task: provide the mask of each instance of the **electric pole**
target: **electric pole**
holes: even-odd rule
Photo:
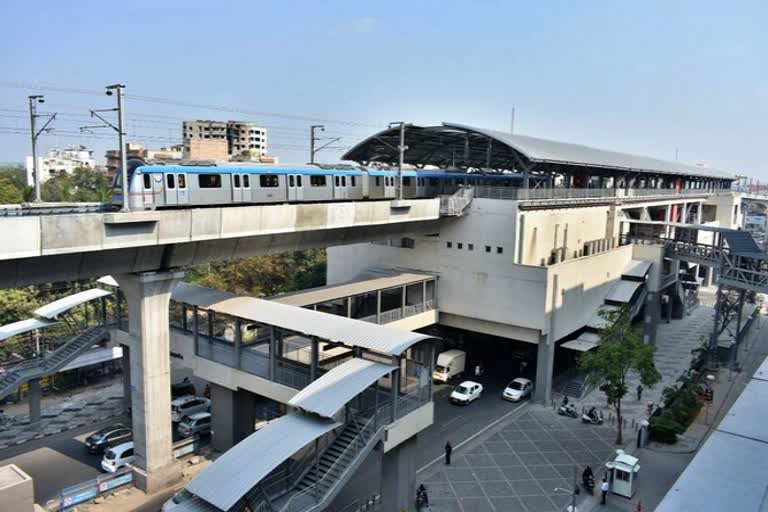
[[[510,128],[510,134],[514,134],[515,114],[515,107],[512,107],[511,113]]]
[[[44,96],[40,95],[28,95],[30,116],[32,156],[33,162],[34,200],[34,202],[41,202],[41,182],[38,165],[36,150],[36,142],[41,133],[47,130],[48,125],[56,118],[56,113],[49,115],[38,115],[36,111],[36,107],[38,103],[44,103]],[[48,117],[47,121],[39,131],[36,130],[36,119],[40,117]]]
[[[393,122],[389,124],[390,129],[394,126],[399,126],[399,144],[397,148],[399,156],[398,159],[398,168],[396,184],[396,201],[403,201],[403,176],[402,174],[404,162],[404,152],[408,149],[405,143],[405,123],[401,121],[399,122]]]
[[[320,147],[316,149],[316,142],[320,140],[327,140],[320,138],[316,137],[315,132],[318,128],[319,130],[325,132],[325,125],[311,125],[310,128],[311,133],[310,144],[310,164],[315,164],[315,154],[322,150],[326,148],[335,142],[340,140],[341,137],[332,138],[327,143]]]

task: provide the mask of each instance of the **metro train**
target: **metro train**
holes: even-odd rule
[[[323,165],[293,166],[254,165],[204,166],[178,165],[148,165],[138,161],[130,161],[128,167],[129,205],[132,210],[145,210],[208,206],[281,203],[395,199],[397,172],[392,170],[369,169],[350,165],[328,166]],[[403,170],[403,197],[407,199],[435,197],[439,194],[455,192],[459,185],[474,185],[498,187],[520,187],[522,178],[518,175],[421,171]],[[123,202],[120,172],[113,183],[113,206],[120,207]]]

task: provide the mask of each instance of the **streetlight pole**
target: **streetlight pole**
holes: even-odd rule
[[[106,95],[111,96],[116,90],[117,104],[117,112],[118,122],[117,127],[121,167],[122,192],[123,198],[121,212],[130,212],[129,199],[129,192],[127,166],[127,157],[124,139],[125,135],[124,126],[124,110],[123,106],[124,100],[124,94],[125,84],[113,84],[106,86]]]
[[[50,115],[48,120],[40,130],[36,130],[36,119],[41,116],[37,115],[36,107],[38,103],[44,103],[44,96],[40,95],[31,95],[27,97],[29,101],[31,144],[33,168],[34,198],[34,202],[41,202],[41,182],[38,165],[36,149],[36,142],[40,134],[47,129],[48,125],[56,118],[56,113]]]
[[[315,163],[315,145],[316,139],[315,132],[318,128],[321,131],[325,131],[325,125],[311,125],[310,128],[311,132],[310,147],[310,165]]]
[[[405,123],[401,121],[397,122],[389,123],[390,129],[394,126],[399,126],[399,144],[397,148],[398,150],[398,168],[396,186],[396,201],[403,201],[403,177],[402,173],[404,164],[404,152],[408,149],[405,145]]]

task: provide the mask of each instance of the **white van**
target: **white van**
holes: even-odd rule
[[[102,469],[107,472],[113,473],[133,462],[135,458],[134,453],[134,445],[133,440],[107,449],[101,462]]]
[[[433,373],[433,381],[438,382],[446,383],[453,377],[463,374],[465,370],[466,358],[466,352],[456,349],[452,349],[443,352],[438,355],[437,361]]]

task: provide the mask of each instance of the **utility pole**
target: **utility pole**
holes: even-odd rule
[[[36,143],[38,138],[42,132],[47,130],[48,125],[56,118],[56,113],[49,115],[38,115],[36,111],[36,107],[38,103],[44,103],[44,96],[40,95],[28,95],[30,116],[32,156],[33,162],[34,200],[34,202],[41,202],[41,184],[40,173],[38,166],[36,147]],[[47,121],[39,131],[36,130],[36,119],[39,117],[48,117]]]
[[[404,152],[408,149],[405,143],[405,123],[401,121],[389,123],[390,129],[394,126],[399,126],[399,144],[397,148],[399,156],[398,159],[398,170],[396,184],[396,201],[403,201],[403,178],[402,174],[404,163]]]
[[[325,125],[311,125],[310,128],[311,135],[310,142],[310,164],[315,164],[315,154],[322,150],[326,148],[335,142],[340,140],[342,138],[338,137],[328,140],[330,141],[316,149],[316,142],[320,140],[326,140],[316,137],[315,132],[318,129],[323,132],[325,131]]]
[[[675,161],[679,160],[678,159],[679,153],[679,149],[677,146],[675,149]]]
[[[114,84],[106,86],[106,95],[111,96],[116,93],[117,104],[116,108],[95,110],[90,110],[91,117],[96,117],[104,123],[103,125],[93,126],[86,126],[80,127],[81,133],[92,128],[111,128],[118,133],[118,138],[120,158],[120,164],[122,196],[122,203],[121,212],[130,212],[129,199],[129,190],[127,167],[127,157],[124,139],[126,134],[124,128],[124,108],[125,84]],[[117,126],[99,114],[102,112],[117,112]]]
[[[515,107],[512,107],[511,113],[510,128],[510,134],[514,134],[515,114]]]

